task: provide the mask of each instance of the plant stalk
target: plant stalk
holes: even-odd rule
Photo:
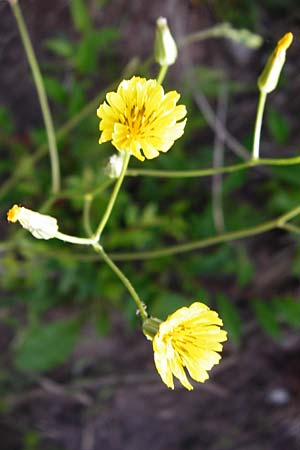
[[[9,0],[21,37],[25,51],[32,73],[38,96],[43,117],[47,135],[49,150],[51,167],[52,181],[52,192],[55,194],[59,192],[61,183],[60,178],[60,171],[58,153],[54,127],[52,118],[40,69],[34,51],[26,24],[23,17],[21,9],[17,0]]]
[[[119,177],[115,185],[108,204],[104,214],[101,220],[93,237],[93,239],[97,242],[98,242],[109,218],[116,200],[121,186],[124,179],[129,162],[130,158],[130,153],[126,151],[124,156],[122,169]]]
[[[267,96],[264,92],[260,91],[256,117],[254,131],[254,136],[252,152],[252,159],[254,160],[258,160],[259,158],[260,137],[261,133],[262,123],[265,106]]]

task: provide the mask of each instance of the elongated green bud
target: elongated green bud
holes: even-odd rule
[[[172,36],[167,23],[167,19],[163,17],[158,17],[156,24],[156,28],[154,49],[154,53],[156,62],[163,66],[168,66],[174,64],[177,58],[177,47],[174,39]]]
[[[286,55],[286,51],[290,46],[292,42],[293,38],[293,34],[290,32],[284,35],[278,42],[276,47],[273,52],[270,56],[266,64],[262,73],[258,79],[258,86],[261,92],[267,94],[273,91],[277,86],[281,71],[285,62]]]

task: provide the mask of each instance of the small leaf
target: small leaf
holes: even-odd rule
[[[66,91],[64,87],[57,79],[50,77],[43,77],[44,82],[46,91],[49,97],[50,98],[58,102],[59,103],[63,103],[66,101],[67,95]]]
[[[68,111],[71,116],[76,114],[85,104],[86,100],[86,98],[83,85],[82,83],[77,82],[75,83],[74,83],[72,88],[72,92],[69,99]]]
[[[224,323],[224,328],[228,331],[230,339],[235,343],[239,344],[241,339],[242,323],[238,310],[234,304],[223,294],[219,294],[217,298],[217,303],[220,316]]]
[[[239,287],[243,287],[248,284],[251,280],[254,273],[254,267],[252,261],[251,261],[245,248],[239,245],[235,247],[235,250],[237,254],[236,261],[236,270],[238,281]]]
[[[298,299],[286,297],[287,298],[277,298],[273,300],[273,302],[278,318],[284,321],[290,326],[298,328],[300,325],[300,303]]]
[[[75,27],[79,32],[83,32],[91,29],[92,27],[91,21],[88,9],[86,0],[73,0],[69,3],[70,7],[70,12],[72,17],[73,23]]]
[[[15,128],[13,119],[11,114],[9,110],[2,106],[0,106],[0,125],[2,133],[3,133],[4,130],[7,134],[9,134],[13,133]]]
[[[57,55],[66,58],[71,58],[74,52],[74,47],[72,43],[66,39],[64,38],[55,38],[47,40],[46,45],[47,48]]]
[[[78,320],[62,320],[47,324],[41,323],[35,324],[26,329],[21,341],[17,345],[15,352],[15,366],[21,371],[46,371],[54,368],[65,361],[70,355],[78,337],[79,328],[79,324]]]
[[[115,27],[102,27],[101,29],[93,31],[93,38],[95,42],[97,49],[100,50],[100,49],[107,50],[109,45],[111,45],[120,38],[120,31]]]
[[[251,304],[258,320],[263,329],[271,336],[274,338],[278,338],[280,335],[280,329],[273,310],[271,304],[267,304],[263,301],[259,299],[254,299],[256,300],[252,300]]]
[[[98,59],[97,57],[98,51],[96,43],[94,39],[94,34],[91,32],[87,32],[82,38],[78,46],[74,59],[74,63],[76,67],[80,72],[86,74],[90,74],[97,70]]]
[[[267,112],[267,124],[272,136],[276,142],[281,145],[286,144],[288,140],[290,131],[288,122],[282,114],[278,112],[275,108],[269,108]]]

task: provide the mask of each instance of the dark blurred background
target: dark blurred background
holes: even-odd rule
[[[139,260],[135,253],[197,240],[220,233],[254,226],[278,216],[299,204],[299,166],[261,167],[216,177],[177,179],[141,177],[127,177],[103,237],[103,244],[126,273],[153,315],[163,318],[176,309],[200,299],[219,312],[229,333],[221,364],[213,370],[209,381],[188,392],[178,385],[175,391],[168,390],[155,371],[151,346],[141,332],[133,301],[113,273],[91,251],[55,241],[39,241],[6,220],[6,211],[15,203],[56,216],[62,232],[82,236],[86,235],[82,215],[87,193],[94,193],[90,208],[92,228],[96,227],[111,192],[104,168],[114,151],[110,144],[98,145],[98,121],[95,111],[107,92],[115,88],[120,80],[134,74],[155,78],[159,70],[152,57],[156,18],[165,16],[180,47],[178,61],[169,70],[163,87],[179,91],[189,112],[185,134],[166,155],[150,162],[131,161],[131,168],[175,170],[196,169],[241,162],[250,156],[258,95],[256,80],[279,38],[289,31],[295,34],[277,90],[269,96],[262,131],[261,156],[284,158],[299,155],[300,69],[300,6],[298,0],[232,1],[171,0],[146,2],[135,0],[86,0],[20,1],[42,72],[56,128],[64,187],[57,197],[51,196],[51,177],[45,132],[35,87],[9,2],[0,1],[0,199],[1,203],[0,406],[0,450],[171,450],[300,450],[300,308],[299,295],[300,243],[298,234],[277,229],[254,237],[168,257]],[[246,38],[219,37],[185,42],[188,35],[226,22],[237,30],[245,29],[262,38],[262,45],[253,48]]]

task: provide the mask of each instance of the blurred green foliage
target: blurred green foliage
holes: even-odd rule
[[[2,251],[3,292],[2,309],[16,308],[23,313],[3,315],[3,321],[14,330],[16,336],[12,344],[13,365],[19,372],[42,372],[51,370],[68,359],[80,335],[81,326],[87,321],[92,322],[101,336],[110,330],[112,310],[118,308],[133,327],[138,321],[134,305],[113,273],[91,251],[55,241],[38,241],[13,225],[4,225],[6,237],[0,245]],[[204,250],[172,257],[120,263],[152,314],[163,318],[179,307],[197,300],[209,303],[220,312],[233,343],[238,345],[242,339],[244,322],[241,312],[250,310],[268,335],[278,339],[283,326],[300,326],[300,305],[293,297],[259,299],[249,297],[248,291],[255,282],[257,271],[256,263],[245,242],[224,244]],[[82,213],[86,193],[97,192],[91,205],[91,226],[96,226],[106,206],[111,188],[104,168],[113,150],[110,144],[98,145],[98,120],[95,113],[87,115],[58,142],[63,176],[63,193],[48,204],[50,176],[47,154],[35,167],[30,165],[30,152],[46,141],[44,128],[33,128],[29,134],[19,134],[11,110],[0,107],[0,145],[6,149],[6,157],[0,160],[0,175],[4,181],[14,176],[13,167],[23,174],[22,179],[1,196],[3,210],[19,202],[32,209],[48,212],[58,218],[61,230],[67,233],[85,236]],[[103,246],[110,252],[127,252],[147,250],[215,235],[211,201],[211,178],[161,179],[139,177],[126,179],[103,237]],[[122,73],[117,50],[121,32],[114,26],[97,29],[84,0],[74,0],[68,3],[76,37],[62,33],[44,43],[50,59],[42,62],[45,86],[54,112],[57,128],[66,123],[70,128],[74,116],[80,115],[91,97],[99,91],[98,77],[108,85]],[[257,224],[286,211],[298,202],[300,181],[298,167],[268,169],[267,173],[237,172],[224,176],[222,187],[226,229],[235,230]],[[170,153],[147,163],[147,168],[170,169],[193,169],[213,166],[212,145],[202,144],[202,138],[209,131],[204,118],[195,105],[188,85],[181,85],[182,101],[188,107],[188,121],[184,137],[176,142]],[[218,99],[220,83],[227,82],[230,102],[240,92],[253,92],[253,88],[240,82],[229,82],[222,70],[196,66],[194,70],[197,86],[212,100]],[[290,135],[289,123],[279,111],[270,106],[266,120],[271,139],[278,145],[286,145]],[[33,450],[39,446],[39,436],[27,434],[23,449]],[[295,251],[291,269],[291,280],[298,275],[300,257]],[[246,25],[253,21],[257,12],[249,0],[247,4]],[[234,20],[235,8],[229,8],[226,20]],[[216,2],[220,15],[226,15],[220,2]],[[139,163],[132,161],[132,165],[138,167]],[[31,169],[23,173],[28,164]]]

